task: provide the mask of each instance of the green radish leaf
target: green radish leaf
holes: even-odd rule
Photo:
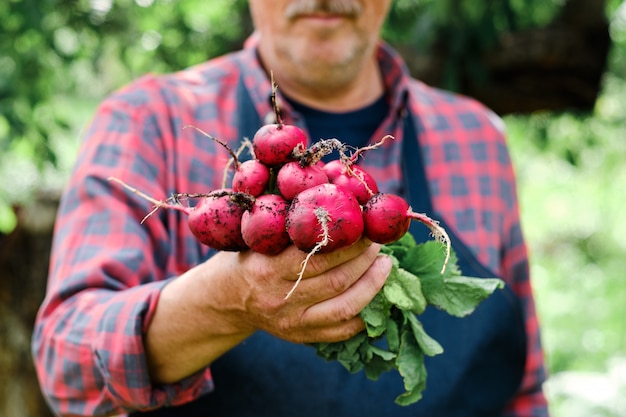
[[[401,267],[409,271],[420,278],[422,281],[426,278],[431,279],[443,279],[450,276],[460,275],[460,272],[456,264],[457,260],[456,254],[452,250],[448,265],[446,267],[444,274],[440,274],[445,258],[445,247],[442,242],[434,241],[429,241],[424,243],[408,248],[403,262],[400,263]]]
[[[407,314],[409,324],[414,336],[416,341],[424,354],[428,356],[434,356],[443,353],[443,349],[441,345],[434,339],[428,335],[424,329],[422,324],[415,316],[411,314]]]
[[[431,241],[411,247],[406,254],[406,261],[401,265],[420,278],[423,293],[428,303],[456,317],[463,317],[473,312],[480,302],[490,295],[497,289],[503,288],[504,282],[497,278],[485,278],[465,277],[461,276],[461,272],[458,268],[456,254],[452,251],[451,258],[443,275],[440,270],[445,258],[443,245],[436,241]]]
[[[371,351],[373,355],[372,357],[378,357],[386,361],[389,361],[396,358],[396,353],[383,349],[374,345],[370,345]]]
[[[402,406],[407,406],[417,402],[422,399],[422,393],[426,386],[426,374],[424,374],[424,381],[413,388],[400,395],[395,399],[395,403]],[[425,369],[424,367],[424,372],[426,372]]]
[[[399,325],[394,319],[390,317],[387,322],[386,335],[388,347],[390,351],[395,352],[399,352],[400,342],[400,338]]]
[[[397,355],[396,353],[384,350],[370,344],[371,352],[368,356],[370,359],[364,363],[364,369],[367,379],[376,380],[380,377],[380,375],[395,368],[395,359]]]
[[[391,254],[403,265],[405,258],[410,250],[410,248],[415,247],[417,244],[414,238],[410,233],[406,233],[404,236],[397,241],[390,244],[385,245],[381,248],[381,252],[387,254]]]
[[[365,308],[360,314],[361,317],[365,323],[368,336],[375,338],[382,335],[387,328],[387,324],[391,309],[391,305],[384,296],[382,292],[379,292]]]
[[[426,307],[426,300],[422,292],[421,286],[419,278],[402,268],[398,268],[392,270],[383,288],[383,293],[388,301],[402,310],[407,310],[420,315]]]
[[[458,277],[451,277],[444,280],[436,279],[423,279],[422,283],[425,296],[427,297],[429,303],[455,317],[463,317],[468,315],[473,312],[480,302],[490,295],[497,289],[503,288],[504,284],[500,279],[494,278],[476,278],[460,276]]]
[[[362,347],[370,345],[366,334],[362,332],[347,340],[344,344],[343,349],[337,350],[335,359],[345,367],[349,372],[354,373],[362,369],[364,365],[361,359],[360,351]],[[340,346],[342,344],[336,344]]]
[[[422,392],[426,386],[426,379],[427,373],[424,364],[424,356],[417,343],[416,339],[408,332],[402,333],[400,349],[396,362],[398,371],[403,378],[404,386],[406,392],[402,394],[395,399],[396,403],[403,406],[409,405],[418,401],[422,398]]]
[[[338,358],[341,354],[344,360],[352,355],[359,350],[362,344],[368,344],[368,338],[366,333],[362,332],[342,342],[324,343],[315,343],[311,345],[316,348],[317,354],[328,360],[338,360]]]
[[[352,373],[363,371],[368,378],[375,380],[383,373],[395,369],[402,376],[405,390],[394,401],[403,407],[419,401],[426,386],[426,370],[423,357],[445,354],[441,345],[427,334],[418,317],[429,304],[458,318],[471,313],[482,300],[504,285],[502,281],[496,278],[485,279],[462,276],[458,267],[456,254],[452,250],[449,262],[443,275],[441,271],[445,258],[445,248],[441,242],[433,241],[418,244],[408,232],[398,241],[381,247],[381,253],[388,255],[392,261],[392,269],[384,286],[360,314],[366,326],[366,330],[343,342],[313,344],[319,355],[327,360],[336,360]]]

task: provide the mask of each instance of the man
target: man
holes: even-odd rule
[[[89,129],[59,212],[47,296],[38,314],[33,350],[42,387],[53,409],[61,415],[141,414],[160,416],[352,416],[546,416],[547,410],[541,388],[544,376],[543,361],[528,274],[526,252],[520,231],[513,175],[498,119],[476,102],[434,90],[410,78],[397,55],[378,39],[391,0],[250,0],[250,7],[256,32],[244,50],[169,76],[147,76],[116,93],[101,105]],[[193,125],[235,146],[244,137],[250,137],[272,115],[270,70],[278,85],[283,121],[303,127],[312,139],[337,137],[358,147],[391,133],[396,138],[365,157],[363,167],[376,176],[382,190],[407,196],[416,211],[426,211],[449,229],[465,275],[500,276],[509,284],[482,304],[472,316],[458,320],[430,310],[422,316],[428,332],[443,344],[446,353],[426,361],[429,377],[423,399],[412,407],[398,407],[392,400],[403,391],[398,375],[386,375],[376,382],[346,372],[339,364],[323,362],[306,343],[344,340],[364,329],[358,314],[382,286],[390,269],[390,260],[379,255],[379,245],[364,241],[333,253],[313,256],[298,290],[285,301],[305,255],[291,246],[273,258],[254,253],[214,252],[196,242],[179,212],[161,210],[142,224],[138,223],[152,207],[106,180],[113,175],[158,199],[180,192],[200,193],[219,188],[228,154],[215,143],[183,125]],[[423,231],[415,227],[414,236],[424,239]]]

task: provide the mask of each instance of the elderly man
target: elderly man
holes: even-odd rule
[[[256,31],[244,49],[174,74],[143,77],[104,100],[92,121],[60,209],[51,264],[48,293],[37,318],[33,349],[42,389],[58,415],[249,416],[546,416],[547,409],[541,389],[544,367],[515,192],[515,182],[499,119],[475,101],[433,89],[410,77],[399,56],[380,39],[380,30],[392,0],[249,0]],[[270,71],[279,87],[278,98],[284,122],[300,126],[311,139],[335,137],[354,146],[362,146],[391,133],[396,138],[362,159],[363,167],[376,176],[380,189],[406,197],[415,211],[429,212],[448,229],[465,275],[501,277],[507,284],[469,317],[458,320],[428,309],[421,318],[428,332],[444,345],[445,353],[426,361],[429,377],[422,401],[404,408],[392,401],[402,390],[402,380],[391,372],[375,382],[318,357],[308,343],[346,340],[364,329],[359,313],[382,287],[392,263],[379,253],[380,245],[363,240],[347,248],[313,257],[296,293],[285,301],[305,254],[292,246],[274,257],[248,252],[216,252],[197,243],[179,212],[161,211],[142,225],[138,222],[150,209],[149,203],[128,194],[106,180],[113,175],[158,198],[181,192],[200,193],[219,188],[228,152],[184,125],[193,125],[235,146],[244,137],[249,137],[272,116]],[[418,240],[427,238],[418,227],[412,231]]]

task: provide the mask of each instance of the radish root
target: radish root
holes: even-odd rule
[[[322,232],[319,237],[323,239],[316,244],[314,248],[310,251],[302,262],[300,271],[297,279],[290,291],[286,294],[285,299],[288,299],[296,289],[303,277],[307,265],[311,257],[330,242],[329,233],[329,224],[331,219],[328,213],[324,208],[319,207],[315,209],[315,214],[319,222],[322,229]]]
[[[108,180],[119,184],[129,191],[137,195],[154,204],[154,208],[141,220],[141,225],[153,214],[160,208],[164,208],[177,210],[189,215],[192,208],[181,204],[181,199],[188,199],[212,197],[218,198],[227,195],[231,195],[231,200],[242,206],[253,204],[254,198],[244,193],[220,190],[207,193],[180,193],[174,194],[165,200],[158,200],[127,184],[118,178],[111,176]]]
[[[140,224],[142,224],[152,215],[160,208],[169,208],[181,211],[189,215],[189,208],[181,205],[173,205],[168,203],[168,200],[173,200],[178,203],[178,197],[174,196],[171,197],[167,200],[158,200],[151,197],[137,189],[127,184],[121,180],[115,177],[109,177],[108,180],[119,184],[123,186],[124,188],[154,204],[154,208],[141,220]]]
[[[228,174],[230,169],[233,164],[235,165],[235,171],[239,163],[238,158],[247,147],[251,153],[254,159],[254,154],[252,148],[252,144],[250,140],[246,138],[244,138],[239,148],[234,152],[234,156],[231,156],[225,166],[223,171],[222,188],[227,188],[228,186],[229,177]]]
[[[294,148],[292,155],[294,158],[300,161],[301,166],[308,166],[313,165],[319,161],[325,156],[331,153],[335,150],[339,151],[341,157],[345,157],[346,145],[334,137],[329,139],[322,139],[312,145],[308,149],[298,148]]]
[[[352,156],[351,155],[350,162],[351,164],[355,163],[358,158],[360,157],[363,152],[371,150],[374,150],[381,146],[389,139],[395,139],[395,137],[391,135],[385,135],[381,140],[371,145],[366,146],[361,148],[358,148]]]
[[[356,171],[352,169],[351,165],[346,165],[346,170],[349,175],[355,177],[359,182],[365,189],[371,198],[375,193],[369,186],[364,178],[364,176],[363,172],[356,172]]]
[[[238,157],[242,150],[248,145],[244,142],[236,152],[231,149],[226,143],[218,139],[201,129],[195,126],[191,125],[184,125],[183,128],[184,129],[190,128],[195,130],[215,142],[216,142],[227,150],[231,156],[224,168],[223,177],[222,188],[226,188],[228,171],[233,163],[236,171],[239,169],[240,163]]]

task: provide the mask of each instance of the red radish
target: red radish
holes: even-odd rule
[[[247,193],[253,196],[257,197],[264,193],[266,190],[270,181],[271,173],[268,167],[256,159],[252,159],[240,163],[232,179],[232,187],[234,191],[243,192]]]
[[[355,165],[349,166],[343,166],[343,169],[337,170],[335,162],[343,165],[341,160],[334,160],[325,165],[325,171],[330,171],[334,178],[331,179],[330,182],[345,190],[353,193],[360,204],[365,204],[371,197],[373,195],[379,191],[377,184],[372,176],[360,167]]]
[[[251,203],[250,196],[244,193],[231,192],[232,190],[225,189],[210,193],[189,211],[188,225],[193,234],[200,242],[217,250],[228,251],[241,251],[249,248],[243,239],[241,229],[241,222],[242,216]]]
[[[222,189],[206,194],[176,194],[165,201],[157,200],[126,184],[113,176],[108,180],[117,182],[130,191],[153,203],[156,207],[141,221],[143,222],[159,208],[164,208],[178,210],[188,215],[188,224],[189,228],[198,241],[217,250],[230,251],[240,251],[248,249],[241,234],[241,219],[244,212],[252,207],[254,197],[245,193],[235,192],[229,189]],[[180,205],[181,198],[200,198],[199,203],[192,207]]]
[[[322,166],[322,168],[331,182],[338,176],[342,174],[345,170],[345,162],[340,159],[329,161]]]
[[[253,137],[252,142],[253,151],[256,159],[271,167],[281,165],[285,163],[296,159],[294,152],[298,152],[306,148],[307,140],[306,134],[301,129],[294,125],[287,125],[283,123],[277,99],[277,86],[274,80],[272,71],[270,71],[270,78],[272,87],[271,98],[272,105],[275,115],[276,123],[271,123],[261,126],[257,131]]]
[[[251,250],[268,255],[275,255],[279,253],[291,243],[285,224],[289,204],[285,199],[278,195],[272,194],[266,194],[258,197],[250,210],[243,213],[241,221],[241,232],[244,241]]]
[[[292,202],[287,217],[286,227],[292,242],[300,249],[306,252],[313,251],[326,237],[329,241],[315,251],[323,253],[328,252],[351,245],[359,239],[363,232],[364,226],[361,208],[353,195],[332,184],[326,183],[307,189],[296,196]]]
[[[408,231],[411,220],[417,220],[421,222],[429,228],[436,239],[442,242],[446,245],[447,255],[442,270],[443,274],[450,256],[450,240],[445,229],[440,226],[436,221],[423,214],[413,212],[408,204],[403,198],[396,195],[385,193],[378,193],[373,196],[363,207],[364,234],[368,239],[381,244],[386,244],[394,242],[399,239]]]
[[[317,165],[304,166],[299,162],[292,161],[287,163],[281,167],[277,174],[276,183],[278,189],[281,195],[287,200],[291,201],[299,193],[309,188],[328,182],[328,179],[324,171]]]
[[[345,146],[338,139],[322,139],[312,145],[308,148],[296,148],[292,154],[297,160],[286,163],[278,170],[276,184],[279,191],[287,200],[292,200],[299,193],[311,187],[321,184],[329,182],[326,174],[323,168],[324,164],[321,159],[335,150],[344,151]]]
[[[408,204],[403,198],[390,194],[384,193],[380,193],[373,196],[363,207],[363,216],[365,229],[364,233],[366,237],[374,242],[385,244],[394,242],[401,238],[408,231],[411,221],[410,217],[406,214],[411,210]]]
[[[305,148],[307,141],[306,135],[301,129],[294,125],[276,124],[266,124],[259,129],[255,134],[252,140],[255,157],[264,164],[270,166],[275,166],[280,165],[295,159],[293,153],[294,149]]]
[[[345,149],[341,148],[341,158],[327,163],[323,168],[327,175],[330,182],[342,188],[355,194],[360,204],[365,204],[372,196],[378,192],[378,187],[376,182],[372,176],[364,170],[356,165],[356,162],[363,152],[375,149],[383,145],[387,139],[393,139],[392,135],[386,135],[378,142],[368,146],[356,149],[355,153],[349,157],[344,154]]]
[[[292,202],[287,215],[286,225],[288,234],[296,247],[308,253],[302,265],[298,278],[285,298],[289,298],[295,290],[302,278],[308,262],[315,253],[324,253],[352,245],[361,238],[364,228],[363,219],[360,206],[353,195],[328,182],[308,189],[297,195]]]

